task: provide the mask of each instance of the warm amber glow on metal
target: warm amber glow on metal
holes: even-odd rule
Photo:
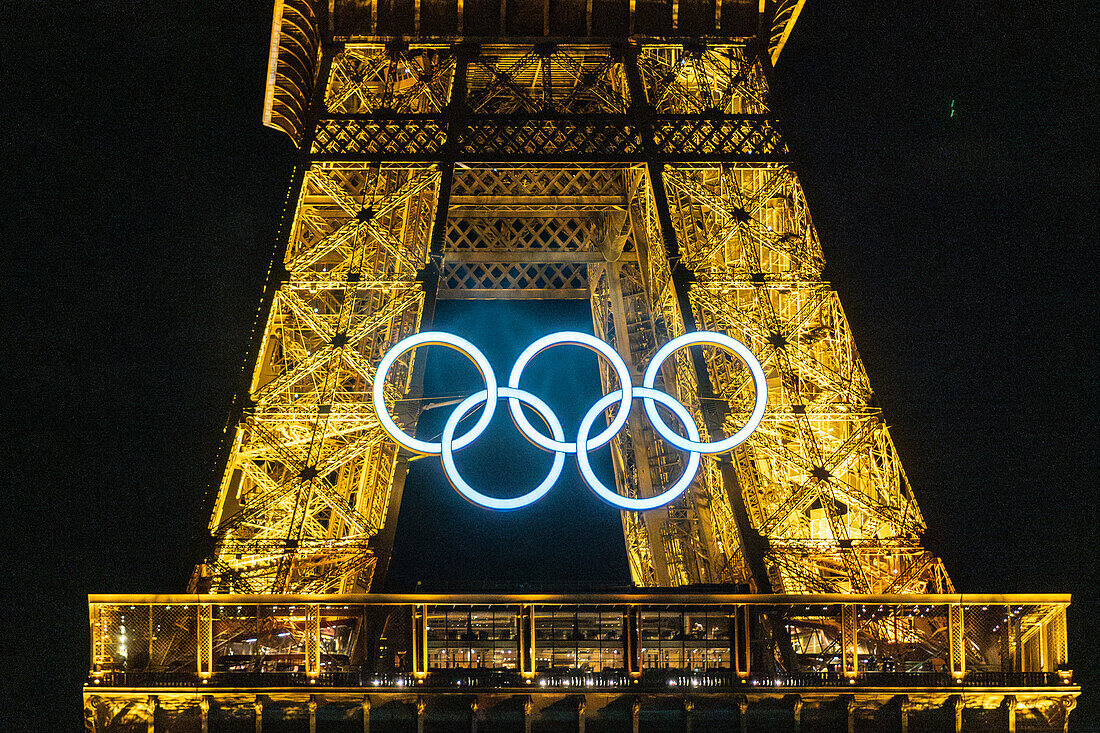
[[[555,726],[584,730],[585,719],[617,708],[636,730],[652,711],[678,710],[684,725],[718,708],[745,729],[784,706],[795,728],[815,716],[847,731],[871,719],[904,731],[913,719],[989,720],[1063,727],[1077,697],[1065,639],[1068,596],[957,595],[940,561],[922,547],[923,520],[873,395],[835,291],[821,277],[824,259],[802,189],[769,110],[768,78],[805,0],[730,0],[654,3],[500,0],[499,17],[456,3],[275,0],[263,120],[292,138],[301,151],[285,222],[254,336],[255,362],[227,433],[227,459],[210,524],[216,549],[194,575],[190,595],[89,597],[91,668],[83,699],[89,730],[219,729],[220,721],[298,720],[312,732],[324,720],[399,722],[417,730],[462,713],[472,730],[480,720]],[[689,332],[719,331],[746,345],[762,364],[768,404],[758,428],[730,453],[707,457],[680,498],[655,510],[620,513],[634,593],[559,595],[367,595],[386,572],[409,458],[380,426],[371,399],[379,361],[401,339],[430,328],[438,299],[569,298],[590,301],[596,337],[613,345],[639,383],[658,348]],[[751,416],[757,390],[743,361],[710,346],[671,355],[653,385],[685,405],[706,443],[736,433]],[[683,475],[684,456],[659,437],[637,400],[611,448],[618,494],[649,499]],[[411,351],[395,361],[381,392],[400,429],[415,435],[424,362]],[[673,592],[672,586],[747,584],[752,594]],[[603,359],[600,376],[608,393],[623,379]]]
[[[645,42],[626,47],[559,44],[548,50],[521,44],[484,45],[476,52],[449,43],[415,44],[398,51],[366,43],[348,43],[320,64],[318,120],[298,127],[310,153],[295,197],[282,277],[263,334],[249,403],[233,432],[231,453],[211,524],[218,550],[195,587],[226,591],[354,592],[367,590],[397,505],[392,488],[403,480],[404,460],[379,427],[369,401],[375,366],[393,343],[418,330],[437,298],[560,297],[590,299],[597,336],[611,342],[635,371],[643,368],[657,347],[690,330],[719,330],[745,343],[764,363],[770,402],[760,429],[730,457],[708,459],[684,499],[664,509],[622,515],[633,582],[641,586],[750,581],[760,590],[795,592],[909,593],[952,590],[941,564],[920,546],[924,524],[872,393],[836,293],[820,277],[824,260],[797,176],[785,161],[786,149],[768,124],[766,70],[744,42],[695,47]],[[710,349],[700,363],[682,351],[662,370],[664,388],[692,410],[706,441],[734,433],[752,408],[752,380],[737,361]],[[619,493],[648,497],[680,475],[680,457],[636,414],[612,447]],[[409,356],[394,368],[385,390],[409,430],[415,425],[416,374]],[[642,114],[651,114],[651,139],[635,137]],[[487,147],[501,151],[498,162],[481,162]],[[742,534],[750,530],[763,536],[747,546]],[[595,134],[601,142],[586,150],[583,138]]]

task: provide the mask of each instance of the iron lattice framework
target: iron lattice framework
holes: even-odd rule
[[[614,42],[415,40],[350,35],[322,43],[324,19],[305,3],[277,5],[265,122],[288,132],[303,155],[291,191],[287,228],[266,295],[251,382],[229,429],[228,460],[210,526],[217,548],[192,581],[195,589],[219,592],[363,593],[385,571],[408,460],[382,432],[369,404],[375,364],[396,341],[430,325],[438,298],[583,298],[591,301],[595,334],[613,343],[639,376],[656,348],[688,330],[719,330],[741,340],[759,356],[769,380],[769,405],[762,427],[731,455],[708,458],[690,490],[670,507],[621,515],[633,582],[643,586],[749,582],[758,593],[885,593],[952,592],[941,564],[920,546],[924,523],[872,393],[837,295],[821,277],[823,257],[801,187],[769,109],[767,76],[802,3],[776,3],[762,39]],[[740,363],[716,351],[679,352],[662,373],[663,387],[693,410],[705,438],[735,431],[752,409],[751,379]],[[680,475],[682,456],[662,443],[638,414],[612,445],[618,491],[631,496],[652,495]],[[386,392],[409,431],[415,425],[423,360],[408,354],[393,372]]]

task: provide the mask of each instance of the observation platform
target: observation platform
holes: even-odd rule
[[[739,595],[719,593],[641,592],[624,594],[498,595],[90,595],[91,668],[83,693],[88,731],[363,731],[376,730],[669,731],[985,731],[1062,730],[1079,692],[1067,664],[1066,621],[1069,595]]]

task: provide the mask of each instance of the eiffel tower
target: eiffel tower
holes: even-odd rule
[[[797,175],[769,109],[767,77],[797,16],[799,2],[768,8],[768,35],[748,37],[743,5],[709,10],[667,4],[672,30],[696,36],[691,42],[571,43],[556,17],[501,16],[502,34],[552,38],[534,43],[417,42],[444,21],[423,7],[411,17],[413,38],[353,41],[396,32],[376,6],[369,17],[332,16],[334,42],[325,42],[307,4],[284,3],[275,29],[265,119],[299,144],[303,156],[288,199],[287,230],[276,255],[256,339],[251,382],[229,427],[229,455],[210,527],[217,551],[195,577],[195,587],[223,592],[366,592],[385,576],[409,460],[381,429],[367,399],[377,362],[398,340],[431,326],[435,303],[445,298],[583,298],[590,302],[596,327],[639,375],[658,346],[696,329],[725,332],[749,346],[765,366],[770,394],[766,420],[751,440],[733,454],[709,459],[681,502],[645,513],[623,512],[622,525],[634,585],[666,587],[705,583],[748,583],[761,592],[816,593],[953,592],[941,563],[920,546],[924,522],[877,406],[836,293],[821,277],[824,258]],[[732,433],[751,411],[753,394],[746,372],[719,353],[681,358],[665,377],[710,436]],[[679,457],[643,425],[633,425],[614,443],[617,489],[627,496],[648,496],[677,475]],[[414,353],[387,385],[400,405],[415,404],[423,358]],[[591,1],[583,14],[585,38],[610,34]],[[644,6],[628,19],[630,36],[653,31]],[[402,420],[411,433],[415,412]]]
[[[677,671],[660,685],[714,686],[745,731],[755,706],[782,699],[797,731],[804,706],[825,720],[839,704],[849,731],[863,708],[900,719],[994,720],[1012,730],[1021,705],[1028,719],[1059,727],[1078,694],[1066,669],[1065,596],[958,596],[941,562],[921,545],[924,521],[883,420],[836,293],[821,277],[824,259],[803,191],[770,106],[768,80],[806,0],[333,0],[275,0],[263,122],[292,138],[299,156],[251,347],[247,376],[226,429],[225,466],[209,525],[214,551],[194,572],[188,594],[173,603],[135,598],[128,622],[123,598],[92,599],[93,673],[85,697],[90,727],[125,715],[100,685],[128,688],[129,648],[146,643],[146,673],[183,673],[170,659],[185,659],[197,683],[233,679],[232,694],[281,682],[389,689],[422,731],[430,701],[397,688],[439,681],[441,670],[467,670],[447,683],[494,689],[483,669],[510,669],[520,687],[648,685],[658,669]],[[384,583],[411,457],[384,429],[370,399],[380,361],[400,340],[431,329],[439,300],[582,298],[590,303],[596,337],[612,346],[636,376],[671,339],[698,331],[723,333],[745,344],[762,365],[768,394],[764,417],[750,437],[730,452],[706,457],[681,498],[653,510],[620,512],[633,587],[659,595],[553,601],[576,608],[564,637],[576,643],[568,672],[547,644],[541,601],[506,598],[401,601],[412,613],[382,613],[371,597]],[[705,441],[739,431],[754,410],[754,380],[746,364],[717,348],[678,350],[660,371],[659,385],[688,409]],[[616,488],[621,497],[653,497],[682,475],[684,456],[659,436],[636,404],[611,446]],[[415,349],[396,360],[383,385],[387,405],[403,430],[415,435],[426,353]],[[793,703],[774,686],[854,685],[890,671],[895,688],[921,687],[918,670],[933,691],[918,704],[903,695],[795,694]],[[205,732],[213,714],[232,705],[201,691],[196,698],[143,697],[149,731],[181,709],[199,710]],[[590,655],[608,612],[618,632],[610,656]],[[488,652],[467,644],[461,664],[448,643],[468,638],[508,641]],[[326,702],[307,690],[299,702],[313,732]],[[993,671],[982,693],[964,701],[952,686]],[[491,718],[477,695],[464,703],[470,727]],[[659,609],[680,604],[676,631],[665,637]],[[690,731],[697,702],[681,694],[677,716]],[[649,709],[635,697],[623,714],[636,730]],[[485,615],[507,615],[505,637],[483,629]],[[542,710],[530,695],[520,707],[526,731]],[[380,714],[357,689],[363,730]],[[583,695],[568,715],[583,732],[588,700]],[[256,692],[256,731],[274,703]],[[617,373],[601,360],[604,391],[617,390]],[[747,696],[762,669],[772,696]],[[698,637],[708,641],[689,651],[683,639]],[[683,646],[671,661],[664,640]]]

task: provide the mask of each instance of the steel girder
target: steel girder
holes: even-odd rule
[[[801,188],[767,105],[766,60],[745,44],[347,44],[329,49],[317,68],[317,96],[302,138],[303,164],[277,290],[273,295],[245,408],[231,433],[230,455],[210,527],[218,545],[198,584],[220,591],[351,592],[370,589],[375,565],[389,553],[405,460],[380,431],[368,402],[374,366],[393,342],[429,324],[436,298],[562,297],[590,299],[596,335],[611,342],[639,375],[658,346],[691,329],[719,329],[746,343],[764,363],[771,397],[762,427],[731,455],[708,459],[685,497],[662,510],[623,514],[624,537],[635,584],[752,583],[760,591],[898,593],[948,591],[951,585],[939,562],[920,546],[924,524],[873,396],[836,294],[821,278],[823,257]],[[740,363],[710,350],[677,354],[661,372],[662,386],[689,407],[706,436],[735,430],[751,409],[750,377]],[[623,494],[646,496],[676,479],[684,458],[657,439],[645,420],[634,414],[611,448],[618,486]],[[407,430],[415,427],[419,361],[401,359],[386,389]],[[615,376],[604,368],[604,385],[613,390]]]

